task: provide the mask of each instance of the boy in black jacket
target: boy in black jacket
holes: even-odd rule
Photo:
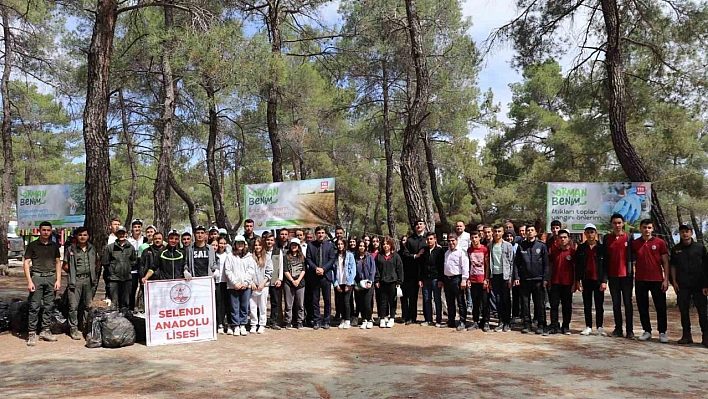
[[[692,237],[693,233],[692,228],[683,224],[679,229],[681,241],[671,252],[671,274],[673,286],[678,296],[678,304],[681,314],[681,322],[683,331],[682,338],[677,342],[682,345],[693,343],[691,331],[690,313],[689,315],[691,300],[695,304],[699,315],[699,322],[702,332],[702,344],[708,348],[708,299],[708,255],[703,244],[693,241]]]
[[[525,327],[521,332],[525,334],[529,333],[532,327],[530,309],[530,300],[533,296],[534,306],[534,314],[538,316],[537,334],[547,335],[546,326],[545,297],[546,289],[549,280],[548,253],[547,247],[537,239],[537,234],[534,225],[526,225],[527,240],[521,242],[518,246],[514,264],[513,273],[514,285],[521,287],[521,306]]]
[[[580,334],[586,336],[592,332],[592,301],[595,300],[596,323],[598,335],[603,336],[607,336],[603,329],[604,306],[604,295],[607,288],[608,275],[603,263],[604,253],[604,246],[598,242],[598,234],[595,224],[589,223],[584,226],[584,233],[587,241],[579,245],[576,254],[576,277],[579,283],[578,288],[582,293],[586,327]]]

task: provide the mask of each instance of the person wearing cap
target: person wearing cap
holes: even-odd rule
[[[153,225],[148,225],[145,230],[145,237],[146,237],[143,243],[139,245],[138,250],[138,257],[140,258],[142,255],[143,251],[149,247],[153,242],[153,236],[157,230],[155,226]]]
[[[693,232],[690,226],[684,224],[679,227],[680,241],[671,252],[671,278],[674,289],[677,294],[678,305],[681,315],[682,337],[677,343],[681,345],[693,343],[691,331],[690,308],[692,303],[697,307],[699,324],[702,332],[702,344],[708,349],[708,254],[704,245],[693,240]]]
[[[190,232],[186,231],[181,234],[180,243],[181,248],[186,250],[186,249],[192,245],[192,235]]]
[[[110,294],[110,298],[114,306],[122,311],[128,310],[130,304],[131,284],[131,273],[137,261],[137,252],[133,246],[126,240],[127,232],[125,227],[119,226],[116,231],[117,240],[112,244],[107,245],[103,257],[102,264],[107,273],[106,273]]]
[[[176,230],[171,230],[168,234],[167,243],[164,249],[160,252],[151,268],[147,272],[145,277],[143,277],[143,284],[156,274],[155,280],[162,280],[181,279],[184,277],[183,273],[186,261],[185,251],[179,247],[180,243],[180,233]]]
[[[641,237],[633,241],[631,248],[636,261],[635,266],[635,291],[637,306],[643,330],[642,334],[637,340],[646,341],[652,339],[652,330],[649,312],[649,292],[651,294],[656,312],[660,343],[668,343],[667,328],[667,315],[666,292],[669,286],[670,266],[667,246],[665,241],[652,235],[654,229],[652,219],[643,219],[640,223]]]
[[[622,305],[624,305],[625,312],[626,334],[626,339],[634,339],[633,324],[633,307],[632,298],[634,282],[634,255],[632,249],[633,235],[624,232],[624,216],[616,213],[611,216],[610,221],[613,231],[603,237],[603,241],[605,252],[603,268],[608,272],[608,283],[612,300],[615,327],[612,333],[612,337],[620,337],[624,335],[622,329]]]
[[[494,330],[496,332],[507,332],[511,330],[510,324],[511,320],[511,278],[514,259],[513,233],[510,233],[510,240],[504,240],[504,227],[498,224],[493,226],[493,241],[487,246],[489,257],[487,275],[490,276],[491,284],[491,295],[496,296],[495,301],[497,305],[499,324]]]
[[[284,321],[286,329],[292,328],[294,324],[298,330],[302,330],[305,316],[304,309],[304,305],[306,265],[305,257],[302,252],[301,241],[297,238],[293,238],[289,243],[289,247],[287,252],[283,258],[283,268],[284,282],[283,286],[285,301],[285,310]],[[293,309],[297,312],[293,324]]]
[[[422,256],[427,246],[425,237],[426,223],[424,219],[417,219],[414,226],[414,231],[408,238],[401,254],[404,268],[403,274],[404,278],[402,286],[403,296],[401,299],[401,310],[403,321],[408,325],[416,322],[417,316],[417,308],[419,288],[419,272],[423,260]]]
[[[193,277],[203,277],[212,276],[216,266],[216,261],[213,249],[206,241],[207,237],[205,227],[200,225],[195,227],[195,239],[194,243],[184,248],[186,257],[184,273],[185,278],[190,279]]]
[[[607,287],[608,275],[604,263],[605,249],[602,243],[598,243],[598,235],[596,225],[589,223],[584,226],[584,233],[586,241],[578,246],[575,254],[576,270],[575,275],[578,285],[578,290],[582,292],[584,315],[586,327],[582,330],[580,334],[586,336],[590,335],[592,331],[592,313],[593,299],[595,306],[595,317],[598,336],[607,336],[603,326],[604,314],[604,297]]]
[[[549,286],[550,296],[550,313],[551,323],[548,333],[553,334],[560,333],[566,335],[570,335],[570,323],[572,315],[572,296],[576,289],[576,282],[575,273],[576,269],[575,260],[575,248],[571,245],[570,234],[566,229],[561,229],[554,236],[558,244],[552,248],[549,256],[550,264],[549,270],[550,278]],[[558,309],[559,305],[562,306],[562,325],[559,324],[559,314]]]
[[[318,226],[315,230],[316,240],[311,242],[308,246],[308,251],[306,255],[307,268],[306,277],[306,285],[312,285],[312,316],[313,330],[317,330],[321,327],[326,330],[330,328],[331,308],[331,292],[334,279],[335,251],[331,241],[326,241],[326,231],[323,226]],[[320,293],[324,304],[324,318],[320,313]]]
[[[514,285],[521,287],[521,308],[523,317],[524,327],[521,332],[527,334],[532,330],[532,321],[530,309],[530,301],[533,297],[534,307],[534,315],[538,318],[536,334],[547,334],[546,328],[546,314],[544,306],[546,293],[545,289],[549,281],[548,251],[546,245],[537,239],[535,225],[527,224],[526,229],[527,239],[519,244],[515,258],[513,273]]]
[[[131,223],[131,234],[126,240],[132,245],[136,252],[136,259],[139,259],[141,251],[138,250],[142,244],[146,242],[145,238],[142,233],[142,229],[143,223],[141,219],[134,219]],[[135,307],[136,294],[139,286],[141,276],[138,269],[139,262],[135,261],[133,265],[133,269],[131,271],[131,287],[129,309],[134,311]]]
[[[214,226],[211,226],[208,231],[208,241],[213,242],[211,241],[218,240],[219,238],[219,231],[218,227]]]
[[[244,236],[251,252],[253,251],[255,242],[259,237],[254,231],[254,221],[251,219],[246,219],[244,222]]]
[[[444,265],[445,250],[437,243],[437,238],[434,232],[430,232],[426,234],[426,246],[425,251],[422,256],[421,268],[419,271],[419,286],[422,290],[423,302],[423,310],[424,320],[422,326],[435,326],[440,327],[442,324],[442,307],[441,288],[437,285],[439,277],[442,273]],[[433,300],[435,303],[435,321],[433,321]]]
[[[248,323],[248,309],[251,292],[251,285],[256,265],[255,261],[248,249],[247,243],[245,239],[242,235],[237,235],[234,240],[234,250],[226,259],[224,270],[226,275],[227,287],[231,300],[231,324],[234,336],[240,335],[243,336],[249,335],[245,325]]]

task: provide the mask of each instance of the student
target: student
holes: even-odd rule
[[[375,258],[378,254],[380,251],[380,237],[378,236],[373,236],[371,239],[371,244],[367,246],[368,250],[369,253]]]
[[[348,252],[355,253],[357,250],[357,246],[356,248],[357,241],[358,241],[356,236],[350,236],[348,240],[347,249]]]
[[[406,325],[415,323],[417,318],[417,309],[419,286],[419,281],[418,272],[421,267],[422,255],[425,252],[426,244],[425,232],[426,228],[426,222],[422,219],[418,219],[414,226],[414,232],[408,237],[401,256],[404,268],[404,276],[402,288],[403,294],[401,305],[402,317]]]
[[[457,248],[457,236],[453,233],[448,236],[448,249],[445,254],[444,259],[443,275],[439,276],[438,287],[444,288],[447,302],[448,312],[448,327],[452,328],[456,327],[457,331],[461,331],[465,329],[467,313],[464,291],[467,286],[467,280],[469,276],[469,257],[467,252]],[[455,306],[456,301],[460,317],[457,326],[455,326],[455,317],[456,313]],[[474,234],[479,238],[479,233]]]
[[[331,308],[331,290],[334,279],[334,274],[335,252],[331,241],[325,241],[326,233],[324,227],[318,226],[315,231],[317,239],[308,245],[308,252],[306,258],[307,266],[306,285],[312,285],[312,300],[313,330],[317,330],[321,327],[326,330],[330,328]],[[324,303],[324,318],[320,313],[320,293]]]
[[[80,340],[83,338],[78,318],[78,312],[80,307],[82,312],[81,325],[85,324],[88,319],[88,309],[93,298],[92,289],[94,283],[98,283],[96,272],[96,267],[99,263],[99,259],[96,252],[95,248],[88,242],[89,238],[88,230],[83,226],[76,229],[74,233],[77,239],[77,242],[69,246],[65,254],[63,266],[68,275],[69,320],[70,331],[69,336],[74,340]]]
[[[139,258],[141,253],[139,249],[146,241],[146,239],[142,232],[143,223],[141,219],[134,219],[131,223],[131,235],[126,239],[134,248],[136,252],[136,257]],[[135,310],[136,293],[140,284],[139,266],[138,262],[134,262],[131,272],[131,288],[129,300],[129,310]]]
[[[681,345],[692,344],[690,312],[691,302],[697,307],[699,323],[702,333],[702,345],[708,348],[708,307],[707,303],[708,289],[708,255],[703,244],[692,240],[693,231],[689,225],[680,225],[679,230],[681,241],[673,248],[671,256],[671,274],[674,289],[678,296],[677,300],[681,315],[682,337],[677,343]]]
[[[538,319],[536,334],[547,335],[546,327],[545,296],[549,278],[548,256],[547,247],[537,239],[535,226],[528,224],[526,228],[527,239],[519,244],[515,258],[513,273],[514,285],[521,286],[521,305],[524,322],[524,328],[521,332],[525,334],[530,333],[532,326],[530,308],[530,300],[533,296],[534,308],[534,314]]]
[[[479,233],[473,232],[471,235],[472,244],[467,251],[469,258],[469,268],[470,274],[467,283],[469,289],[472,296],[473,311],[472,318],[473,323],[466,328],[470,331],[481,328],[483,332],[489,331],[489,312],[488,300],[489,278],[486,274],[489,262],[488,255],[488,250],[486,246],[482,245]]]
[[[572,313],[572,296],[576,289],[575,268],[575,250],[570,243],[570,235],[568,231],[562,229],[557,232],[555,236],[558,243],[551,251],[550,256],[550,304],[551,324],[548,334],[554,334],[560,332],[561,334],[570,335],[570,324]],[[558,308],[562,304],[562,314],[563,320],[562,325],[559,325]]]
[[[425,251],[422,256],[421,268],[419,271],[419,285],[422,290],[424,322],[420,325],[442,327],[442,309],[441,288],[438,286],[439,276],[443,274],[445,251],[442,247],[438,245],[436,235],[433,231],[426,234],[426,246]],[[432,306],[434,299],[436,315],[435,321],[433,323]]]
[[[149,247],[153,242],[153,236],[157,230],[155,226],[151,225],[149,225],[145,230],[145,239],[143,243],[139,245],[138,250],[138,258],[141,258],[143,251]]]
[[[195,227],[195,240],[193,244],[185,248],[186,256],[187,260],[185,264],[184,274],[185,278],[190,279],[193,277],[204,277],[211,276],[215,268],[216,261],[213,249],[206,241],[207,237],[205,227],[200,225]]]
[[[283,285],[285,300],[285,310],[284,321],[286,329],[291,329],[293,324],[293,307],[296,311],[295,325],[298,330],[303,329],[304,313],[304,304],[306,265],[305,258],[301,250],[301,244],[299,239],[295,238],[290,241],[288,250],[284,258],[283,267],[285,285]]]
[[[246,219],[244,222],[244,236],[249,247],[249,251],[253,252],[254,246],[256,241],[259,237],[254,231],[254,221],[251,219]]]
[[[558,234],[562,227],[562,223],[558,220],[553,220],[550,225],[550,229],[551,229],[550,233],[547,237],[545,243],[548,249],[550,255],[554,249],[560,245],[560,242],[558,238]]]
[[[651,218],[640,221],[641,237],[632,242],[632,250],[635,260],[635,278],[636,284],[635,291],[637,306],[643,330],[642,334],[637,340],[646,341],[652,339],[652,330],[649,312],[649,291],[651,294],[657,315],[659,342],[668,344],[667,327],[667,316],[666,293],[668,289],[670,271],[668,251],[665,241],[652,235],[654,228]]]
[[[489,225],[484,225],[483,231],[484,235],[480,237],[480,241],[483,246],[486,247],[493,239],[493,231],[491,226]]]
[[[186,264],[185,251],[179,247],[180,234],[175,230],[171,230],[168,234],[167,246],[162,250],[156,258],[154,263],[142,279],[143,284],[155,275],[155,280],[159,280],[182,279],[185,265]]]
[[[209,228],[208,233],[208,240],[211,242],[215,241],[213,240],[218,240],[220,236],[219,234],[219,230],[217,227],[213,226]]]
[[[521,316],[521,301],[520,286],[514,285],[513,275],[512,277],[511,298],[511,326],[515,325],[517,321]],[[522,240],[516,240],[520,238],[516,233],[512,231],[507,231],[504,236],[505,241],[510,242],[513,246],[514,260],[516,255],[516,254],[519,243]],[[523,227],[525,232],[525,226],[520,226],[519,230]]]
[[[61,289],[61,276],[62,264],[60,258],[60,248],[58,244],[51,240],[52,226],[50,222],[44,220],[39,227],[40,235],[38,239],[29,243],[25,250],[23,268],[29,294],[28,300],[29,304],[28,323],[29,336],[27,342],[27,346],[35,346],[37,339],[36,332],[38,328],[38,318],[40,306],[43,310],[41,323],[39,327],[40,332],[39,339],[51,342],[58,340],[50,331],[50,316],[54,309],[54,301],[55,293]]]
[[[357,304],[357,309],[361,310],[362,320],[360,329],[370,329],[374,326],[372,317],[373,309],[372,304],[374,288],[373,287],[376,275],[376,266],[374,258],[368,253],[365,241],[360,240],[357,244],[357,252],[354,256],[356,265],[355,289],[355,293]]]
[[[269,246],[272,242],[269,234],[266,243],[266,250],[271,256],[273,263],[273,275],[271,280],[269,289],[270,303],[270,313],[268,323],[268,327],[276,331],[281,330],[281,324],[283,320],[282,309],[282,302],[283,290],[282,286],[283,280],[283,260],[289,246],[289,229],[280,229],[278,232],[278,239],[274,246]]]
[[[234,336],[238,335],[245,336],[249,334],[246,328],[249,301],[251,292],[251,285],[256,265],[253,257],[249,252],[245,238],[241,235],[237,235],[234,241],[234,251],[226,258],[225,271],[228,290],[232,305],[231,314],[231,323]]]
[[[250,319],[251,328],[250,333],[256,333],[261,334],[265,332],[266,319],[267,313],[268,288],[273,272],[273,265],[271,257],[266,253],[264,241],[260,238],[256,238],[253,247],[253,255],[256,265],[251,283],[250,310]]]
[[[493,226],[493,242],[489,244],[487,248],[489,258],[487,276],[491,276],[491,282],[492,290],[498,310],[499,324],[494,330],[496,332],[506,332],[510,331],[511,313],[511,278],[514,259],[514,248],[512,243],[504,240],[504,231],[502,226],[498,224]],[[513,233],[510,233],[510,241],[513,241]]]
[[[116,232],[117,238],[115,242],[107,246],[105,250],[102,263],[103,267],[107,269],[108,285],[110,286],[111,300],[114,307],[122,312],[129,309],[131,289],[131,271],[137,261],[137,252],[131,244],[126,239],[127,232],[124,226],[119,226]]]
[[[380,323],[379,328],[393,328],[394,322],[396,311],[396,294],[403,281],[404,275],[403,263],[398,253],[394,252],[395,243],[391,237],[385,237],[383,244],[382,252],[377,255],[376,262],[376,267],[375,284],[377,291],[378,301],[378,310]]]
[[[227,281],[225,273],[225,268],[226,260],[229,255],[226,250],[227,243],[226,238],[218,237],[211,242],[217,242],[217,249],[215,253],[217,267],[214,272],[215,286],[216,316],[218,333],[234,335],[232,330],[229,327],[229,316],[231,313],[230,306],[231,303],[227,286]]]
[[[338,329],[349,329],[351,326],[351,316],[350,299],[352,291],[351,287],[354,283],[356,268],[353,253],[347,250],[347,246],[345,240],[339,240],[336,244],[336,251],[334,281],[335,293],[341,308],[341,319]]]
[[[603,240],[605,252],[603,268],[608,272],[610,293],[612,298],[615,327],[612,333],[612,337],[622,337],[622,306],[624,303],[626,326],[626,339],[635,339],[633,331],[633,309],[632,298],[634,273],[633,269],[634,259],[632,248],[633,240],[632,235],[624,232],[624,217],[619,214],[613,214],[610,221],[613,229],[611,233],[605,235]]]
[[[578,288],[582,293],[586,328],[579,334],[586,336],[592,332],[592,307],[594,299],[595,306],[597,333],[601,336],[607,336],[603,328],[604,308],[604,295],[607,288],[607,270],[604,268],[603,259],[605,251],[604,246],[598,242],[598,236],[596,227],[593,223],[589,223],[584,226],[585,242],[579,245],[575,255],[576,265],[576,279],[578,282]]]

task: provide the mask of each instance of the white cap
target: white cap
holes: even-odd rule
[[[236,236],[233,243],[240,242],[246,243],[246,240],[244,236],[239,234],[239,235]]]
[[[597,230],[596,226],[592,223],[588,223],[584,226],[584,230],[590,229]]]
[[[297,238],[292,238],[290,241],[289,245],[295,244],[299,245],[301,244],[299,239]]]

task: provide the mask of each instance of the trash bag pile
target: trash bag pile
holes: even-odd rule
[[[105,308],[90,308],[88,324],[90,326],[90,330],[86,337],[86,347],[91,348],[97,348],[101,347],[110,348],[118,348],[133,345],[136,340],[136,333],[133,325],[120,311],[111,311]]]
[[[16,333],[20,334],[28,331],[28,324],[29,302],[20,300],[14,302],[9,306],[11,330]]]
[[[6,302],[0,300],[0,333],[9,330],[10,328],[11,317],[9,309],[10,304]]]
[[[69,330],[68,320],[59,310],[55,309],[50,316],[50,324],[49,328],[52,334],[66,334]]]

